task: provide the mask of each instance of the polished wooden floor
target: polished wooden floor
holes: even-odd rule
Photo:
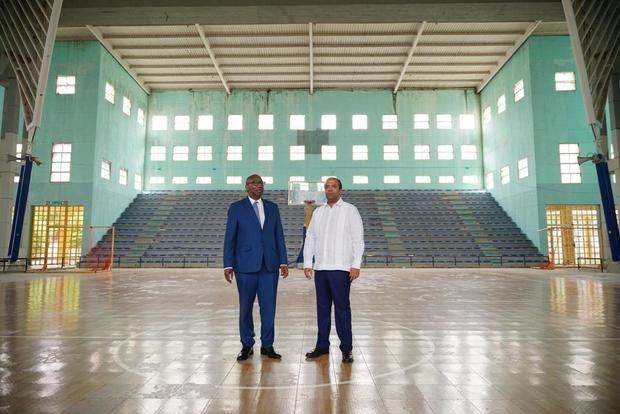
[[[234,359],[239,350],[236,288],[225,282],[220,269],[122,270],[109,274],[0,274],[0,412],[16,413],[460,413],[619,413],[620,405],[620,275],[567,271],[468,269],[365,269],[352,288],[354,364],[342,365],[334,328],[331,354],[314,361],[305,361],[302,354],[313,348],[316,334],[313,285],[296,269],[279,287],[275,348],[284,357],[278,362],[256,355],[241,364]],[[254,315],[258,331],[258,308]]]

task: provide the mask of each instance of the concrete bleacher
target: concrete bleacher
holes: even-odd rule
[[[503,265],[528,266],[544,264],[545,259],[491,196],[481,191],[410,190],[347,190],[342,197],[358,207],[364,223],[366,249],[364,259],[365,265],[462,266],[490,266]],[[115,264],[123,266],[188,266],[222,266],[222,249],[228,205],[246,195],[239,191],[161,191],[141,194],[131,203],[115,223]],[[277,203],[280,208],[290,263],[295,262],[302,244],[304,207],[287,205],[287,191],[265,191],[265,197]],[[94,250],[90,257],[108,249],[111,238],[107,233]]]

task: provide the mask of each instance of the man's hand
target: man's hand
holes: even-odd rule
[[[304,268],[304,274],[307,279],[312,279],[313,271],[311,268]]]
[[[280,268],[280,275],[284,278],[286,278],[288,276],[289,272],[288,266],[286,265],[281,265]]]
[[[350,273],[350,281],[352,282],[359,277],[360,273],[360,269],[355,268],[351,268]]]
[[[231,268],[226,268],[228,269],[224,269],[224,276],[226,280],[228,283],[232,283],[232,281],[234,274],[234,270]]]

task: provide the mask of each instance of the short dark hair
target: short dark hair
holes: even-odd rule
[[[326,180],[327,183],[327,180],[336,180],[338,182],[339,188],[341,191],[343,187],[342,184],[341,180],[339,178],[335,177],[331,176],[333,177],[328,177]]]
[[[253,175],[248,176],[245,181],[245,185],[248,185],[249,180],[254,177],[256,177],[261,178],[261,182],[262,181],[262,177],[260,175],[256,174],[251,174]]]

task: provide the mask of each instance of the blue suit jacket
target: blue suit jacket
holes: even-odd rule
[[[258,218],[248,197],[229,205],[224,245],[224,267],[232,267],[236,272],[245,273],[252,273],[260,271],[264,260],[267,271],[277,271],[280,265],[288,263],[284,234],[278,207],[275,203],[262,199],[265,213],[265,220],[262,230]]]

